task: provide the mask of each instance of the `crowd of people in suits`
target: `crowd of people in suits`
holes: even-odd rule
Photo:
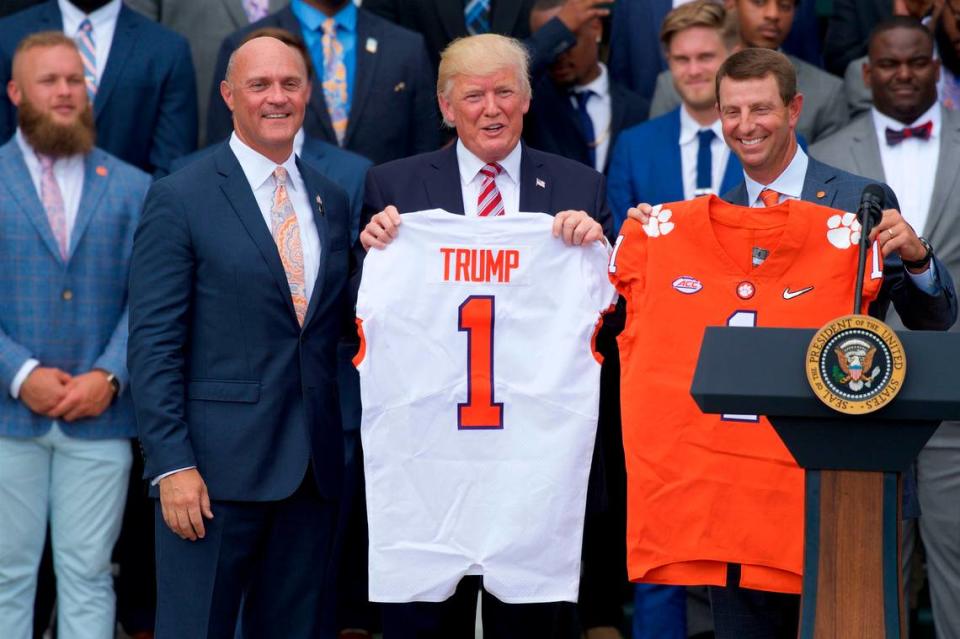
[[[718,106],[717,71],[731,55],[749,48],[783,52],[794,72],[799,101],[790,131],[805,167],[797,182],[782,181],[781,196],[814,201],[839,192],[834,207],[856,209],[849,173],[889,184],[891,254],[911,263],[929,246],[921,275],[898,264],[888,270],[892,307],[871,309],[898,327],[946,330],[957,313],[951,278],[960,277],[960,234],[956,234],[960,143],[960,5],[952,0],[177,0],[18,0],[0,4],[0,294],[0,472],[0,637],[70,636],[112,637],[117,621],[131,637],[295,636],[316,609],[342,639],[372,636],[385,623],[394,630],[472,615],[480,586],[468,583],[445,610],[382,608],[368,602],[359,394],[348,301],[365,248],[383,246],[395,232],[399,213],[435,207],[464,212],[457,167],[463,168],[462,143],[481,136],[446,93],[440,54],[459,38],[492,32],[517,39],[529,58],[529,104],[504,102],[504,126],[518,135],[494,160],[522,148],[520,167],[550,167],[564,183],[607,192],[576,215],[550,194],[515,188],[520,209],[534,201],[554,216],[572,244],[603,235],[611,242],[627,217],[643,218],[651,205],[715,193],[744,206],[757,205],[751,186],[764,167]],[[597,337],[603,354],[599,427],[588,495],[580,603],[524,616],[508,608],[485,620],[491,628],[517,627],[533,637],[544,623],[561,635],[593,639],[734,636],[748,626],[714,626],[704,590],[628,583],[625,566],[625,486],[615,319]],[[908,483],[903,574],[922,550],[938,637],[960,637],[960,424],[946,421],[920,455]],[[276,197],[274,181],[283,185],[307,241],[295,250],[312,276],[294,282],[264,219],[291,214]],[[273,546],[301,559],[300,571],[250,567],[248,548]],[[747,598],[726,609],[760,607],[792,620],[796,602]],[[310,566],[333,561],[339,568],[329,582],[313,587]],[[271,284],[308,291],[302,300],[280,300]],[[282,105],[255,91],[276,80],[285,97]],[[786,638],[795,627],[748,627]],[[301,526],[324,532],[309,539],[291,531]],[[293,376],[303,358],[322,364]],[[321,225],[300,217],[319,206]],[[189,539],[211,538],[204,555]],[[261,253],[270,268],[253,267]],[[623,612],[632,603],[632,628]]]

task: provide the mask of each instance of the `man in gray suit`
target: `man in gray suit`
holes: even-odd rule
[[[189,42],[197,78],[199,100],[198,104],[199,122],[199,147],[206,146],[206,124],[208,101],[207,88],[211,86],[220,44],[226,37],[243,27],[281,9],[288,4],[289,0],[255,0],[249,3],[238,0],[125,0],[125,4],[186,37]]]
[[[796,130],[810,143],[838,130],[846,124],[849,119],[842,80],[794,56],[787,55],[796,72],[798,88],[803,97],[803,110]],[[725,0],[726,8],[737,12],[742,46],[772,49],[779,49],[789,34],[792,26],[798,0],[793,2],[781,0]],[[653,118],[678,107],[681,101],[674,87],[669,71],[664,71],[658,77],[649,116]]]
[[[916,18],[896,16],[878,25],[871,36],[863,79],[873,92],[873,108],[840,131],[811,147],[811,154],[838,167],[874,180],[887,181],[898,195],[904,218],[936,247],[939,258],[954,277],[960,275],[960,195],[956,190],[960,168],[960,113],[945,109],[938,103],[937,88],[941,62],[933,57],[933,36]],[[920,529],[926,553],[935,626],[939,637],[960,637],[960,508],[960,422],[944,422],[918,457],[918,487],[921,510]],[[899,318],[892,312],[887,319],[897,328],[903,328]]]

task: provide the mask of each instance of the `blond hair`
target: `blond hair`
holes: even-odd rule
[[[697,27],[702,27],[716,30],[727,49],[731,49],[739,43],[739,25],[734,12],[728,12],[723,5],[716,0],[696,0],[677,7],[668,13],[663,22],[660,31],[660,41],[665,52],[669,49],[670,43],[675,35],[685,30]]]
[[[529,98],[532,92],[529,77],[529,55],[526,49],[518,40],[500,35],[490,33],[459,38],[446,47],[441,54],[438,72],[437,92],[448,100],[453,80],[457,75],[486,76],[508,68],[514,69],[524,95]]]
[[[43,31],[26,36],[17,46],[14,53],[12,65],[12,69],[16,70],[18,59],[27,51],[36,48],[51,48],[59,46],[63,46],[71,49],[76,52],[79,58],[79,50],[74,40],[67,36],[61,31]]]

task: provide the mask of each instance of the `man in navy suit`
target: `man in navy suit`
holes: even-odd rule
[[[368,173],[364,212],[367,222],[359,237],[363,248],[384,249],[402,228],[402,213],[438,207],[455,214],[477,216],[494,197],[479,200],[481,183],[493,174],[493,190],[501,196],[504,215],[514,215],[521,211],[555,214],[553,233],[570,245],[601,241],[611,230],[603,175],[579,163],[532,149],[520,142],[524,114],[529,108],[531,91],[527,71],[527,53],[520,42],[503,36],[486,34],[461,39],[446,49],[441,58],[438,77],[438,98],[445,122],[456,129],[459,141],[448,148],[377,166]],[[429,637],[473,637],[479,577],[469,576],[462,579],[453,596],[445,601],[383,604],[384,635],[395,639]],[[571,627],[571,603],[506,604],[483,592],[483,616],[485,636],[500,638],[577,636],[578,631]]]
[[[343,442],[337,391],[337,344],[348,313],[349,207],[345,192],[293,155],[293,140],[302,123],[310,88],[306,68],[297,50],[272,37],[250,40],[234,52],[221,94],[235,116],[231,141],[189,167],[153,184],[135,237],[131,270],[129,370],[146,470],[157,504],[158,638],[251,636],[315,637],[329,631],[330,556],[343,471]]]
[[[696,0],[669,12],[661,29],[660,40],[666,53],[675,87],[682,100],[681,106],[661,116],[624,131],[614,148],[609,169],[609,198],[617,228],[625,218],[627,210],[638,202],[663,203],[684,200],[705,193],[724,193],[742,179],[739,161],[730,152],[723,140],[714,87],[716,71],[738,44],[735,24],[721,4],[707,0]]]
[[[318,80],[314,83],[304,123],[307,134],[363,155],[376,164],[437,148],[441,141],[429,61],[421,36],[393,24],[355,5],[352,0],[293,0],[289,6],[229,36],[221,46],[210,94],[207,135],[210,143],[225,139],[230,134],[230,116],[219,97],[219,84],[226,72],[228,57],[250,31],[265,27],[279,27],[302,37],[310,53]],[[325,25],[329,25],[337,37],[324,36]]]
[[[62,30],[70,37],[79,38],[80,31],[91,45],[88,55],[81,49],[86,61],[88,92],[93,102],[98,146],[125,161],[155,176],[166,175],[173,160],[194,150],[197,136],[196,82],[188,44],[183,37],[127,8],[118,0],[49,0],[44,3],[0,20],[0,85],[9,82],[13,50],[24,36],[37,31]],[[4,95],[0,100],[0,142],[12,137],[16,125],[16,110]]]
[[[600,18],[592,18],[575,31],[576,43],[557,57],[543,74],[534,73],[533,101],[524,126],[524,139],[533,147],[579,161],[604,173],[608,165],[609,154],[621,130],[644,121],[649,109],[648,101],[617,83],[611,81],[606,66],[599,59],[599,45],[603,30]],[[535,35],[548,28],[570,0],[537,0],[530,15],[531,28]]]
[[[740,206],[764,207],[760,192],[773,191],[779,203],[787,199],[800,199],[848,211],[857,211],[861,192],[870,181],[809,158],[796,141],[796,130],[803,104],[803,96],[796,91],[796,70],[785,55],[768,49],[750,48],[731,55],[717,73],[717,99],[726,142],[741,161],[745,179],[723,198]],[[877,241],[885,259],[882,289],[869,310],[872,316],[883,318],[892,302],[907,328],[946,331],[957,320],[957,300],[952,278],[942,263],[934,257],[931,248],[900,215],[895,194],[884,184],[887,200],[882,219],[871,233],[870,241]],[[800,597],[796,595],[752,590],[740,586],[740,565],[728,564],[727,585],[709,587],[717,639],[736,639],[750,636],[791,639],[797,636]],[[630,216],[645,222],[650,210],[646,204],[630,210]]]

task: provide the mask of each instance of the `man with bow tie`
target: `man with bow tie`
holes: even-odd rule
[[[943,108],[938,101],[937,87],[941,62],[933,57],[933,37],[917,19],[900,15],[878,25],[870,38],[868,60],[863,69],[864,82],[873,94],[873,108],[845,128],[811,148],[812,155],[851,172],[888,183],[896,194],[905,221],[937,248],[937,256],[954,277],[960,274],[960,196],[955,192],[960,163],[960,113]],[[937,635],[956,637],[960,629],[960,531],[960,515],[955,506],[960,495],[960,422],[944,422],[918,457],[918,486],[920,505],[920,528],[926,554]],[[887,321],[902,329],[901,319],[891,313]]]

